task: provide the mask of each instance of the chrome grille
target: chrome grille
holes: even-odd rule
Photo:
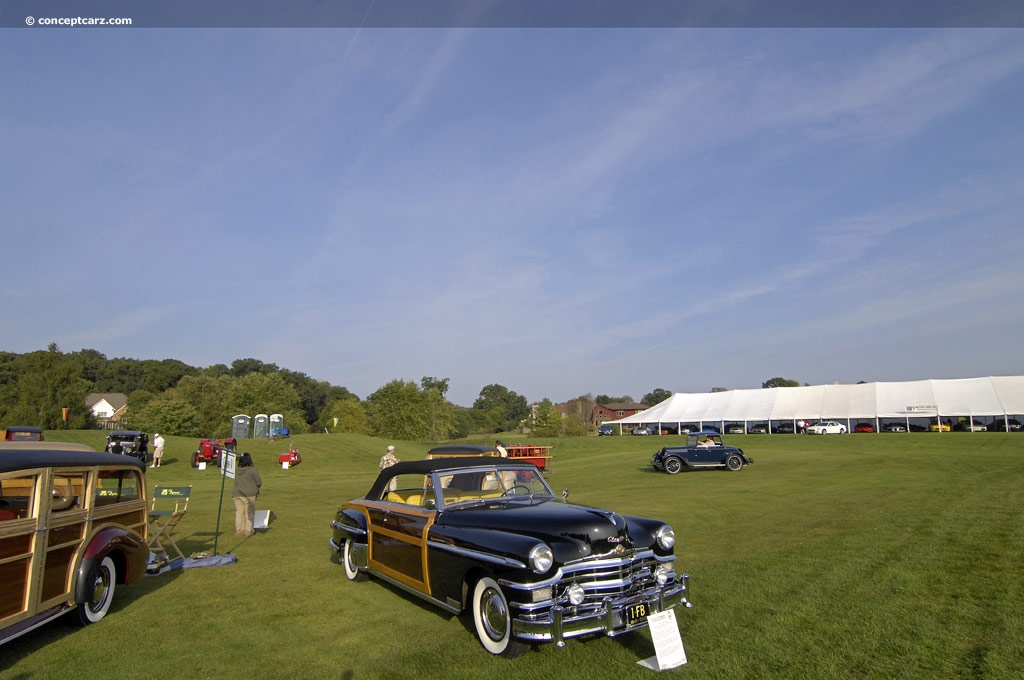
[[[563,568],[560,582],[561,590],[573,583],[581,585],[585,589],[587,602],[597,602],[606,597],[616,599],[638,593],[655,584],[655,569],[658,563],[652,554],[648,553],[646,557],[639,556],[599,560],[581,563]]]
[[[659,561],[650,549],[620,557],[610,556],[599,557],[564,565],[554,578],[539,583],[521,584],[503,580],[502,584],[520,592],[520,596],[510,598],[516,600],[513,604],[527,616],[542,615],[552,606],[556,604],[571,608],[578,612],[600,607],[605,600],[622,601],[638,595],[648,595],[663,588],[657,582],[655,575]],[[567,602],[566,591],[572,584],[578,584],[584,589],[585,597],[583,603],[574,607]],[[672,568],[672,561],[667,561],[668,567]],[[674,580],[674,574],[670,574],[670,580]]]

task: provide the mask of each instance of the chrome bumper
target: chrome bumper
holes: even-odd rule
[[[684,574],[681,581],[668,588],[620,599],[605,598],[596,610],[592,607],[584,613],[576,613],[576,608],[553,605],[544,617],[527,619],[519,617],[513,618],[513,636],[524,640],[551,641],[560,647],[564,646],[565,639],[599,632],[611,637],[647,627],[647,619],[627,626],[625,611],[627,607],[643,603],[647,604],[652,613],[666,611],[681,605],[689,609],[693,606],[687,599],[687,584],[689,576]]]

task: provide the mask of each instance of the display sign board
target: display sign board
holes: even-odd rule
[[[222,474],[227,477],[233,479],[235,478],[236,462],[237,457],[235,453],[224,449],[221,454],[223,456],[222,467]]]
[[[638,664],[659,672],[680,666],[687,663],[685,652],[679,631],[674,610],[669,610],[648,616],[648,624],[655,647],[656,656],[638,662]]]

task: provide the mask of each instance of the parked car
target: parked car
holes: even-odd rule
[[[131,457],[96,452],[83,445],[45,442],[3,442],[0,448],[0,645],[72,610],[76,624],[87,625],[98,622],[108,614],[117,586],[136,582],[145,573],[149,554],[147,543],[147,491],[143,463]]]
[[[742,424],[730,424],[725,427],[725,434],[746,434],[746,427]]]
[[[883,425],[881,430],[885,432],[907,432],[908,430],[907,426],[903,423],[897,422],[891,422]]]
[[[874,433],[875,429],[874,425],[869,423],[858,423],[854,428],[854,432],[863,433]]]
[[[1010,418],[1008,419],[1000,419],[994,420],[992,424],[988,427],[988,431],[997,431],[1001,432],[1010,431],[1022,431],[1022,424],[1016,419]]]
[[[109,433],[106,439],[106,452],[121,454],[137,458],[144,464],[147,462],[148,444],[148,434],[132,430],[116,430]]]
[[[26,426],[8,426],[5,428],[4,441],[44,441],[45,438],[42,427]]]
[[[615,435],[615,429],[613,425],[607,424],[603,424],[599,426],[599,427],[597,432],[598,436],[611,436]]]
[[[768,425],[765,423],[756,423],[748,426],[747,431],[748,434],[768,434]]]
[[[951,431],[951,426],[949,422],[944,422],[942,423],[931,423],[929,426],[929,431],[934,432],[947,432]]]
[[[740,471],[744,465],[752,464],[753,460],[740,449],[724,445],[720,434],[711,430],[688,434],[686,445],[664,447],[652,455],[652,465],[655,470],[675,474],[685,469],[699,469],[724,468],[733,471]]]
[[[631,431],[631,435],[642,436],[647,436],[653,434],[650,428],[646,426],[638,426]]]
[[[987,430],[987,426],[975,419],[969,419],[958,422],[955,428],[958,431],[983,432]]]
[[[845,434],[847,431],[846,426],[836,421],[822,421],[808,426],[804,429],[807,434],[816,434],[820,435],[833,434]]]
[[[382,471],[366,496],[346,502],[335,515],[331,543],[334,560],[342,563],[348,580],[361,581],[372,575],[454,614],[467,613],[482,647],[492,654],[511,658],[526,652],[531,644],[550,641],[561,647],[567,639],[593,634],[618,635],[646,627],[648,615],[688,604],[687,576],[676,574],[673,529],[663,522],[568,503],[554,495],[538,469],[530,463],[510,459],[483,457],[400,462]]]
[[[796,432],[796,427],[793,421],[782,421],[777,424],[774,428],[773,432],[780,434],[792,434]]]

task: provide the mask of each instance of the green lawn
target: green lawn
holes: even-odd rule
[[[1000,433],[915,433],[830,436],[758,435],[725,437],[756,461],[740,472],[706,471],[669,476],[649,469],[650,453],[676,437],[611,437],[529,441],[555,445],[553,471],[546,476],[556,492],[568,487],[575,502],[665,519],[676,528],[678,568],[691,574],[692,610],[676,610],[689,663],[666,674],[694,678],[1017,678],[1024,667],[1024,435]],[[245,442],[265,480],[259,507],[273,512],[269,531],[245,540],[234,538],[230,490],[226,491],[218,549],[238,556],[236,565],[155,575],[119,592],[108,618],[84,630],[53,623],[0,648],[0,678],[72,677],[155,678],[648,678],[653,674],[635,664],[654,653],[649,633],[572,641],[562,650],[548,644],[517,660],[493,658],[480,647],[466,618],[454,617],[380,582],[350,583],[328,557],[329,523],[338,504],[369,489],[386,443],[395,443],[403,460],[423,457],[429,445],[343,435],[302,435],[290,440],[302,452],[304,463],[286,471],[275,462],[289,442]],[[184,551],[213,550],[221,485],[217,470],[195,471],[187,463],[197,441],[169,436],[164,468],[149,472],[150,484],[193,485],[192,508],[175,533]],[[102,446],[102,432],[47,433],[48,437]]]

